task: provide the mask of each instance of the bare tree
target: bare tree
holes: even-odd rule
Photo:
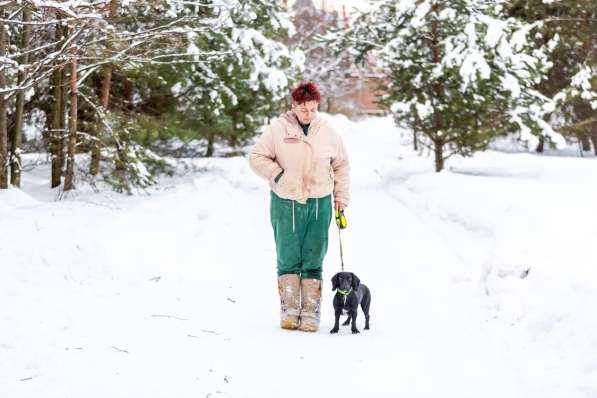
[[[95,0],[91,2],[41,1],[34,0],[0,1],[1,47],[0,52],[0,185],[6,180],[7,162],[12,159],[11,175],[13,183],[18,186],[21,168],[20,151],[24,123],[28,112],[36,107],[45,113],[51,162],[51,187],[61,186],[63,176],[66,190],[74,188],[75,154],[90,149],[91,157],[89,169],[91,175],[99,175],[101,149],[108,147],[109,161],[117,172],[124,172],[126,181],[134,173],[148,174],[139,155],[147,157],[143,148],[136,144],[120,122],[119,116],[108,113],[114,70],[141,70],[146,65],[201,64],[231,51],[206,46],[201,48],[188,44],[198,41],[198,36],[208,39],[221,30],[235,26],[234,13],[242,8],[251,7],[251,0],[232,0],[228,2],[178,2],[135,0],[124,2],[117,0]],[[122,82],[125,99],[132,103],[134,89],[131,78],[125,75]],[[6,121],[9,114],[14,116],[14,128]],[[12,133],[9,158],[7,130]],[[16,109],[9,108],[9,104],[17,104]],[[97,89],[98,95],[88,95]],[[39,103],[32,106],[32,98]],[[68,126],[66,119],[67,111],[69,115]]]
[[[5,67],[6,63],[4,61],[0,67],[0,94],[0,189],[4,189],[8,188],[8,177],[7,173],[8,159],[7,130],[7,113],[6,96],[3,90],[6,86]],[[7,40],[6,25],[0,21],[0,58],[4,58],[6,54],[6,42]],[[4,20],[5,14],[4,9],[0,7],[0,18]]]
[[[21,179],[21,164],[20,149],[22,140],[23,120],[23,115],[25,100],[25,94],[22,89],[17,93],[16,104],[15,124],[14,133],[11,142],[11,154],[10,158],[11,166],[11,184],[16,187],[20,187]],[[20,47],[23,53],[20,59],[21,67],[18,72],[17,85],[21,85],[24,81],[26,77],[26,72],[25,68],[29,61],[29,54],[26,50],[29,44],[31,27],[28,23],[31,18],[31,11],[29,7],[25,6],[22,12],[24,25],[22,27],[22,33]]]
[[[77,126],[77,94],[78,90],[77,81],[77,60],[73,57],[70,64],[70,94],[71,98],[70,103],[69,130],[67,150],[67,165],[64,186],[64,191],[68,191],[74,188],[74,169]]]
[[[51,188],[60,186],[62,173],[63,163],[64,112],[66,103],[65,98],[66,91],[63,86],[63,70],[57,66],[53,72],[51,79],[52,103],[52,117],[50,133],[51,171]],[[56,42],[60,42],[63,38],[64,27],[56,26],[55,31],[55,36]]]

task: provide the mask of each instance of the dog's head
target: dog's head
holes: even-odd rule
[[[346,291],[352,289],[356,291],[360,284],[360,280],[354,273],[350,272],[339,272],[332,277],[332,291],[339,289]]]

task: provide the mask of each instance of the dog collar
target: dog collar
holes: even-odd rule
[[[352,292],[352,288],[348,290],[346,290],[338,289],[338,293],[339,293],[346,296],[350,294]]]

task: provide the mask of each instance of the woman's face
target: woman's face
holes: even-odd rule
[[[294,113],[301,124],[310,124],[314,118],[317,113],[318,102],[314,100],[299,104],[293,102],[292,109],[293,113]]]

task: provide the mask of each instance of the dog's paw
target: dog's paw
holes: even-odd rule
[[[338,327],[334,327],[331,331],[330,329],[330,333],[333,334],[338,333],[339,329]]]
[[[356,329],[353,329],[351,330],[352,334],[357,334],[361,332],[359,330],[355,328]]]
[[[370,330],[370,327],[369,326],[365,326],[364,329],[366,330]]]

